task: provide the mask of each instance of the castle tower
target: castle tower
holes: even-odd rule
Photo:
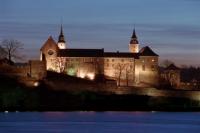
[[[65,39],[64,37],[62,25],[61,24],[60,36],[59,34],[58,41],[58,45],[59,49],[65,49],[66,48]]]
[[[138,53],[139,51],[139,42],[138,42],[135,30],[134,28],[131,39],[129,46],[129,52],[134,53]]]

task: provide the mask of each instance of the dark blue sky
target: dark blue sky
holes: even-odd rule
[[[39,58],[39,49],[49,35],[52,35],[56,40],[60,29],[61,18],[63,19],[64,31],[69,48],[103,48],[107,51],[128,51],[128,45],[134,25],[135,25],[141,47],[148,45],[153,48],[154,51],[160,55],[161,60],[166,59],[172,60],[179,64],[200,65],[199,61],[200,53],[200,0],[0,0],[0,40],[7,38],[13,38],[23,42],[27,58]]]

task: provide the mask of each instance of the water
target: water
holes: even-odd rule
[[[158,132],[167,133],[196,133],[200,132],[200,113],[175,113],[153,112],[18,112],[16,113],[0,113],[0,133],[61,133],[148,133],[154,133]]]

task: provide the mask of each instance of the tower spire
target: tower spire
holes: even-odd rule
[[[60,33],[60,34],[58,38],[58,47],[61,49],[65,49],[66,47],[64,35],[63,30],[63,26],[61,22]]]
[[[138,44],[139,43],[137,37],[136,32],[134,27],[131,39],[130,44]]]
[[[63,35],[63,27],[61,23],[61,28],[60,35]]]
[[[59,34],[58,42],[62,42],[65,43],[65,40],[63,32],[63,27],[61,23],[60,36]]]
[[[138,53],[139,51],[139,44],[136,33],[135,28],[135,26],[133,30],[133,31],[129,45],[129,52],[134,53]]]
[[[137,38],[135,30],[135,28],[133,29],[132,38]]]

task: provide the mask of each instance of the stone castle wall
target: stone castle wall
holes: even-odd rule
[[[30,76],[33,78],[40,80],[46,77],[46,62],[37,60],[31,60],[29,61],[30,69]]]
[[[36,80],[40,80],[46,77],[46,66],[45,62],[37,60],[30,60],[29,62],[22,65],[11,65],[1,66],[2,71],[6,72],[5,73],[5,74],[10,75],[17,76],[15,77],[34,78]]]
[[[134,76],[135,70],[134,58],[121,58],[105,57],[104,60],[104,75],[108,77],[109,78],[113,79],[117,81],[118,85],[123,86],[133,86],[134,84]]]
[[[158,85],[159,74],[158,65],[158,57],[152,56],[143,56],[143,57],[141,56],[139,60],[137,62],[137,69],[139,69],[135,71],[139,71],[139,82],[141,83],[145,83],[151,85]]]
[[[147,84],[151,86],[153,85],[154,86],[158,85],[159,74],[158,71],[158,57],[146,56],[144,57],[140,57],[139,59],[129,58],[124,58],[116,57],[118,58],[108,57],[101,58],[95,57],[64,57],[63,56],[65,69],[64,72],[72,76],[77,76],[77,77],[93,79],[93,75],[94,76],[98,74],[103,74],[109,79],[111,79],[116,80],[118,85],[121,86],[131,86],[143,84]],[[52,58],[52,57],[47,59],[47,63],[49,67],[49,70],[60,72],[58,68],[57,68],[55,64],[57,64],[57,65],[62,62],[55,62],[61,57]]]

